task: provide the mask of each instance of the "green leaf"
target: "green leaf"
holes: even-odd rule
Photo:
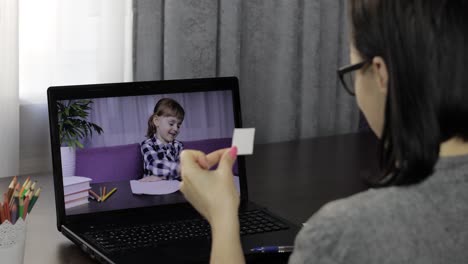
[[[59,130],[61,142],[61,144],[65,144],[73,148],[79,147],[82,148],[84,147],[80,140],[88,137],[92,137],[94,131],[99,134],[103,133],[103,129],[98,125],[88,121],[87,120],[89,113],[92,109],[91,106],[94,102],[91,100],[84,99],[82,100],[75,100],[61,101],[57,102]]]

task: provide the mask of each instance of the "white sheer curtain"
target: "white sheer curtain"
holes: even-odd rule
[[[19,121],[18,98],[18,8],[18,4],[17,0],[0,0],[0,104],[2,107],[0,114],[0,177],[5,177],[18,174],[19,164]]]
[[[19,88],[20,110],[20,161],[21,173],[37,172],[50,170],[50,146],[47,109],[46,103],[46,91],[49,86],[132,81],[132,4],[130,0],[83,0],[79,1],[69,0],[21,0],[19,4]]]

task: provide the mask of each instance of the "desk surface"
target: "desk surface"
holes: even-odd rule
[[[280,143],[255,145],[255,155],[246,157],[249,198],[259,204],[267,207],[277,214],[297,224],[303,223],[324,204],[332,200],[342,198],[367,189],[362,177],[377,172],[377,142],[374,136],[369,134],[350,134]],[[38,180],[43,190],[40,199],[29,217],[26,247],[24,263],[47,263],[51,264],[66,263],[75,263],[79,264],[95,263],[76,246],[56,230],[55,202],[53,192],[53,180],[50,174],[33,175],[34,180]],[[11,178],[2,178],[0,182],[0,190],[6,190]]]
[[[117,181],[113,182],[91,183],[91,187],[94,192],[99,193],[100,187],[106,186],[108,191],[115,187],[118,190],[104,202],[99,203],[95,201],[91,201],[87,204],[66,209],[66,214],[70,215],[87,213],[102,212],[112,210],[119,210],[123,208],[134,208],[169,204],[186,202],[186,200],[181,192],[179,191],[170,194],[162,195],[137,195],[132,193],[131,187],[129,181]]]

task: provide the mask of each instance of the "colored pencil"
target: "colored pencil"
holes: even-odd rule
[[[89,193],[94,197],[95,197],[98,202],[101,202],[101,197],[100,199],[99,195],[96,194],[93,190],[89,190]]]
[[[11,209],[11,223],[14,224],[16,223],[18,216],[18,208],[16,204],[13,204],[13,205]]]
[[[33,181],[35,182],[31,185],[30,190],[33,191],[34,191],[36,187],[37,181]]]
[[[33,207],[37,201],[39,197],[41,190],[41,188],[38,188],[33,196],[32,196],[30,204],[29,203],[28,213],[30,213]]]
[[[10,198],[11,200],[11,198],[13,194],[17,179],[17,176],[15,176],[12,180],[9,186],[7,196],[9,201]]]
[[[22,216],[23,220],[25,220],[28,212],[28,209],[30,201],[29,197],[26,197],[24,201],[23,215]]]
[[[22,193],[21,194],[23,197],[26,196],[27,193],[29,192],[31,184],[32,184],[30,180],[26,185]]]
[[[7,220],[11,222],[10,214],[10,210],[9,206],[7,202],[6,202],[2,205],[4,206],[5,220]]]
[[[8,198],[8,194],[6,193],[4,193],[3,198],[4,196],[4,200],[3,205],[1,202],[0,204],[3,208],[4,216],[4,220],[8,220],[9,219],[8,217],[9,205],[8,205],[9,203]]]
[[[105,195],[107,196],[104,196],[103,201],[103,202],[107,199],[114,193],[117,191],[117,188],[113,188],[110,192]]]
[[[22,185],[18,180],[17,175],[11,181],[8,187],[8,191],[3,194],[3,200],[1,194],[0,197],[0,206],[0,224],[4,223],[7,220],[13,224],[15,224],[20,217],[25,220],[27,216],[31,211],[35,204],[36,204],[41,191],[41,187],[36,189],[37,185],[37,181],[32,182],[29,176]]]
[[[20,195],[22,195],[24,191],[26,186],[30,180],[30,177],[28,177],[21,187],[20,191]]]
[[[2,208],[4,208],[2,203],[0,202],[0,224],[2,224],[4,222],[5,218],[4,213],[4,209]]]
[[[14,193],[10,200],[10,207],[14,206],[12,205],[16,203],[18,207],[18,205],[19,191],[15,189]]]
[[[19,200],[19,211],[18,209],[19,213],[18,218],[21,217],[22,217],[24,209],[24,202],[22,197],[20,195]]]

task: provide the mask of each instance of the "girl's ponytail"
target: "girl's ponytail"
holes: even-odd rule
[[[149,117],[148,122],[148,127],[146,135],[147,138],[152,138],[153,136],[156,132],[156,126],[153,121],[153,120],[156,116],[156,113],[154,113]]]

